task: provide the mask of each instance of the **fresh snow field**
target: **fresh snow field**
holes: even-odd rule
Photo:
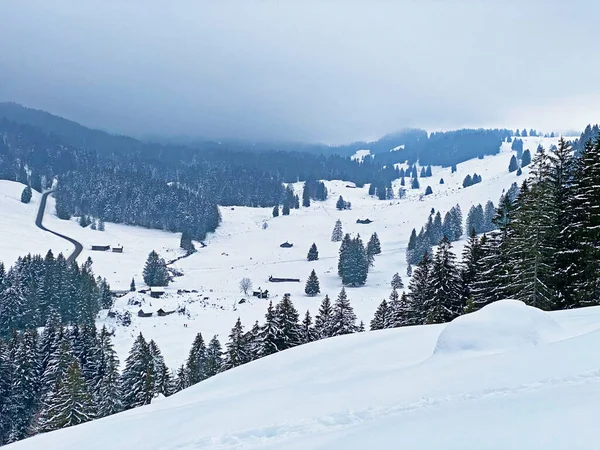
[[[177,368],[185,359],[196,333],[201,331],[206,341],[216,334],[224,345],[238,315],[247,330],[256,320],[263,321],[268,301],[246,296],[239,291],[239,279],[249,276],[255,288],[268,289],[275,304],[287,292],[302,316],[308,308],[313,318],[325,293],[334,300],[342,286],[337,273],[338,244],[329,240],[337,218],[342,221],[344,233],[360,233],[365,245],[373,232],[378,232],[383,254],[377,255],[365,287],[346,289],[358,317],[367,327],[378,304],[391,293],[390,280],[397,271],[407,287],[405,251],[412,228],[420,229],[426,222],[432,208],[444,215],[453,205],[460,204],[465,220],[471,205],[492,200],[496,205],[502,192],[514,182],[521,184],[528,172],[528,167],[520,177],[507,171],[511,155],[510,144],[504,143],[499,154],[458,164],[456,173],[452,174],[450,168],[433,167],[433,177],[420,179],[420,191],[408,189],[406,198],[382,201],[368,195],[368,185],[358,189],[343,181],[325,181],[330,196],[325,202],[312,202],[311,207],[292,210],[289,216],[272,217],[272,208],[221,207],[222,225],[207,237],[205,249],[196,243],[198,252],[171,265],[183,273],[168,288],[165,297],[156,300],[139,292],[117,299],[114,309],[121,312],[128,310],[133,315],[130,327],[121,326],[104,311],[99,314],[98,326],[106,325],[115,332],[114,344],[123,362],[135,338],[141,331],[146,338],[155,340],[171,368]],[[184,254],[179,248],[179,234],[109,223],[104,232],[81,228],[74,217],[71,221],[59,220],[55,214],[54,198],[49,197],[44,222],[48,228],[74,238],[84,245],[79,261],[91,256],[95,273],[107,278],[114,290],[128,289],[131,278],[135,278],[138,289],[143,288],[142,271],[148,253],[154,249],[168,261]],[[10,266],[21,253],[33,252],[45,254],[47,250],[71,252],[71,244],[36,228],[34,223],[39,195],[35,193],[31,203],[23,206],[19,200],[23,185],[11,182],[0,182],[0,259]],[[305,281],[314,268],[320,281],[321,295],[311,298],[304,294]],[[523,139],[525,148],[534,153],[539,143],[547,149],[559,138],[528,137]],[[124,245],[124,254],[90,251],[93,245]],[[465,176],[475,172],[482,176],[482,182],[466,189],[461,186]],[[184,305],[189,315],[174,314],[164,317],[156,317],[157,309],[173,310]],[[307,251],[314,241],[319,249],[319,261],[306,262]],[[353,205],[351,210],[339,211],[334,206],[340,194]],[[269,275],[276,277],[299,278],[301,283],[268,283]],[[140,307],[146,312],[154,312],[154,317],[137,318]],[[358,218],[370,218],[374,222],[366,226],[355,223]],[[453,244],[457,255],[462,249],[464,240]],[[433,195],[422,197],[428,184],[433,188]],[[294,244],[292,248],[279,248],[285,240]],[[293,186],[301,196],[302,182]],[[398,192],[401,180],[395,180],[394,191]],[[199,291],[179,295],[176,290]],[[242,297],[248,299],[245,304],[237,304]],[[439,185],[440,178],[444,178],[445,184]]]
[[[7,446],[7,450],[104,450],[108,449],[181,450],[201,449],[228,450],[278,449],[293,450],[393,450],[404,448],[413,450],[598,449],[597,417],[600,403],[600,307],[545,313],[511,300],[492,304],[478,312],[458,318],[449,324],[411,327],[355,334],[321,341],[288,350],[225,372],[168,398],[114,416],[35,437]]]

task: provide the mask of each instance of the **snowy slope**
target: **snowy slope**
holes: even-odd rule
[[[354,188],[345,181],[328,181],[329,199],[324,202],[312,202],[311,207],[292,210],[291,215],[273,218],[271,208],[221,207],[222,225],[206,239],[207,248],[199,248],[197,253],[174,264],[185,276],[176,279],[165,298],[154,299],[142,294],[133,294],[117,300],[116,310],[130,310],[133,316],[132,326],[123,328],[102,312],[97,325],[106,325],[115,330],[115,343],[120,359],[124,360],[138,332],[157,342],[169,366],[174,368],[182,363],[197,332],[209,338],[216,333],[223,342],[239,315],[247,329],[258,319],[262,322],[268,301],[251,298],[245,304],[236,304],[244,296],[237,286],[241,278],[249,277],[256,288],[268,289],[275,303],[286,293],[290,293],[295,306],[303,314],[308,308],[314,317],[324,294],[334,298],[342,287],[337,272],[338,243],[331,243],[330,236],[336,219],[341,219],[344,232],[360,233],[366,243],[372,232],[378,232],[383,252],[376,257],[375,267],[369,274],[366,286],[347,290],[359,319],[368,324],[378,304],[389,296],[391,276],[398,271],[407,286],[405,251],[411,229],[423,227],[432,207],[444,214],[450,207],[460,203],[465,219],[470,205],[491,200],[496,204],[501,193],[515,181],[520,184],[528,173],[527,167],[521,177],[509,172],[510,144],[504,143],[499,154],[458,164],[456,173],[452,174],[450,168],[433,167],[433,177],[420,179],[420,191],[408,189],[406,198],[382,202],[368,195],[368,187]],[[49,228],[73,237],[85,245],[81,260],[92,256],[94,272],[107,278],[113,289],[127,289],[132,276],[142,286],[141,272],[148,253],[155,248],[167,261],[180,255],[178,234],[108,223],[105,232],[82,229],[75,220],[61,221],[55,215],[54,200],[49,198],[44,222]],[[10,265],[18,255],[29,251],[43,253],[50,247],[70,251],[69,244],[44,232],[36,241],[14,238],[27,230],[39,231],[33,225],[36,195],[30,205],[22,205],[19,200],[23,185],[5,182],[0,187],[0,193],[11,192],[11,214],[0,217],[0,237],[0,259]],[[190,315],[142,318],[136,316],[140,306],[147,312],[154,312],[161,307],[167,311],[184,305]],[[311,298],[304,296],[304,282],[314,268],[321,284],[321,295]],[[524,147],[534,152],[539,144],[548,149],[558,138],[523,137]],[[119,245],[126,247],[123,254],[89,251],[92,244]],[[482,183],[464,189],[461,184],[465,176],[475,172],[482,176]],[[306,254],[313,241],[318,245],[319,261],[306,262]],[[352,202],[352,210],[336,211],[335,204],[339,195]],[[268,276],[300,278],[300,283],[268,283]],[[358,218],[369,218],[375,222],[368,225],[355,224]],[[428,184],[433,188],[433,195],[422,197]],[[293,248],[283,249],[278,245],[286,241],[293,243]],[[464,242],[453,243],[455,252],[460,253]],[[195,293],[178,295],[178,289],[199,291]],[[293,188],[300,194],[303,183],[296,183]],[[395,180],[393,190],[398,191],[401,181]],[[31,217],[30,224],[18,218]],[[0,195],[0,208],[6,204]],[[440,178],[444,178],[445,184],[439,185]]]
[[[0,180],[0,259],[7,268],[13,264],[19,256],[23,256],[29,253],[40,253],[44,254],[51,248],[55,254],[62,252],[68,255],[72,250],[72,246],[63,239],[43,231],[35,226],[35,220],[42,195],[32,190],[32,198],[29,204],[21,203],[20,198],[25,185],[15,182]]]
[[[524,306],[509,300],[468,316],[469,328],[457,321],[446,325],[423,326],[363,333],[325,340],[283,352],[226,372],[154,404],[83,425],[36,437],[8,446],[6,450],[68,450],[143,449],[148,450],[193,449],[380,450],[406,448],[413,450],[454,449],[466,450],[495,449],[598,449],[596,418],[600,402],[600,378],[598,350],[600,343],[600,307],[549,313],[534,310],[527,312],[529,336],[545,336],[542,341],[532,338],[516,346],[503,344],[505,336],[522,335]],[[457,348],[434,353],[441,332],[447,340],[470,340],[474,345],[482,339],[492,346],[475,352]]]

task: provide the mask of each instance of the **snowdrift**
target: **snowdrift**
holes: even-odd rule
[[[440,334],[433,354],[443,354],[468,351],[487,352],[500,352],[514,348],[520,348],[537,345],[561,339],[563,334],[560,325],[545,312],[515,300],[503,300],[491,304],[474,313],[463,315],[450,322]]]

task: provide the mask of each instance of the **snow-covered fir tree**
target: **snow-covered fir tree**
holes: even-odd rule
[[[281,351],[301,344],[301,331],[299,321],[299,315],[291,300],[289,295],[285,294],[275,311],[276,319],[280,333],[277,347]]]
[[[397,271],[393,276],[391,282],[391,287],[394,289],[399,290],[405,287],[401,277]]]
[[[343,236],[342,227],[342,223],[340,219],[337,219],[334,228],[332,232],[331,241],[334,242],[338,242],[342,240]]]
[[[315,296],[320,293],[320,288],[319,281],[314,269],[313,269],[310,274],[307,280],[305,287],[305,293],[309,296]]]
[[[145,283],[149,286],[167,286],[169,282],[169,275],[167,270],[165,261],[153,250],[148,257],[143,272],[143,278]]]
[[[241,320],[239,316],[229,335],[229,339],[225,346],[226,347],[225,354],[223,361],[223,369],[226,370],[245,364],[251,360],[251,356],[249,350],[249,344],[246,338]]]
[[[319,308],[318,313],[315,318],[315,331],[318,337],[318,339],[322,339],[333,336],[333,307],[328,295],[326,295],[321,303]]]
[[[342,288],[333,306],[331,326],[331,335],[336,336],[353,333],[357,331],[356,320],[356,316],[347,296],[345,288]]]
[[[307,260],[310,261],[314,261],[318,260],[319,255],[317,247],[315,243],[313,243],[310,248],[307,255]]]

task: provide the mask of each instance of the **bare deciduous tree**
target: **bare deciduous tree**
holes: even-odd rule
[[[240,280],[239,287],[241,292],[244,292],[245,295],[248,295],[248,293],[252,288],[252,282],[249,277],[245,277]]]

